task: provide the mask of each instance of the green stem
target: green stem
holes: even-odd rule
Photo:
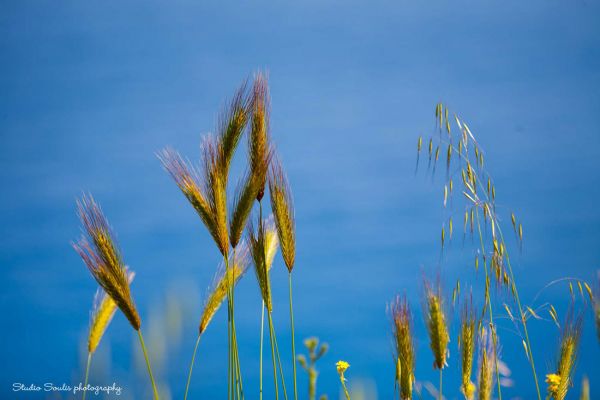
[[[440,368],[439,377],[439,400],[442,400],[443,398],[442,392],[443,376],[443,370],[444,369]]]
[[[489,291],[488,282],[490,281],[489,277],[489,273],[487,264],[487,260],[485,258],[485,248],[483,240],[479,215],[479,211],[477,208],[475,214],[476,215],[478,231],[481,245],[482,249],[482,253],[484,257],[484,268],[486,279],[486,290],[488,293],[488,299],[487,299],[489,308],[491,329],[490,333],[492,336],[492,340],[494,348],[494,356],[496,376],[499,400],[502,400],[502,394],[501,390],[498,364],[497,347],[497,339],[495,334],[495,330],[493,322],[493,310],[491,302],[491,296],[489,296]]]
[[[282,388],[285,400],[287,400],[288,399],[287,394],[282,366],[279,349],[278,348],[278,344],[276,336],[274,326],[273,329],[273,335],[275,344],[275,348],[280,374],[282,384]]]
[[[87,388],[89,372],[91,363],[92,353],[90,352],[88,352],[85,374],[84,383],[83,394],[82,399],[85,400],[87,392]]]
[[[263,390],[263,352],[264,330],[264,315],[265,307],[263,299],[261,309],[261,321],[260,342],[260,346],[259,369],[259,400],[262,400]]]
[[[345,396],[346,400],[350,400],[350,396],[345,383],[345,380],[342,375],[340,378],[341,383]]]
[[[194,366],[196,354],[198,349],[201,337],[201,335],[198,335],[197,341],[196,341],[189,369],[187,381],[184,396],[184,400],[187,400],[188,393],[192,375],[192,371]]]
[[[239,353],[237,343],[237,336],[235,324],[235,320],[236,319],[232,318],[232,332],[234,359],[234,370],[236,378],[236,388],[238,399],[244,400],[242,379],[241,370],[239,359]]]
[[[141,331],[142,330],[137,330],[138,335],[143,352],[147,368],[151,382],[153,391],[153,395],[155,400],[159,400],[159,397],[157,388],[152,372],[149,359],[148,356],[147,351],[143,338]]]
[[[271,312],[268,312],[267,315],[268,315],[268,319],[270,334],[270,341],[272,353],[272,357],[273,371],[274,378],[275,396],[276,400],[278,400],[279,399],[277,379],[277,371],[275,351],[274,336],[274,335]]]
[[[289,299],[290,315],[292,346],[292,354],[293,376],[294,399],[298,400],[297,389],[296,359],[295,344],[295,337],[294,318],[292,302],[292,274],[290,271],[289,276]]]

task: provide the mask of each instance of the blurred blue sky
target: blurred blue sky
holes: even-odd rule
[[[440,181],[432,182],[424,170],[414,174],[416,137],[432,133],[434,104],[441,100],[468,121],[486,152],[486,164],[496,179],[499,203],[520,215],[525,227],[524,250],[513,257],[523,299],[527,304],[547,282],[567,275],[593,281],[600,262],[600,133],[596,119],[600,113],[600,6],[597,1],[562,1],[492,2],[453,1],[297,2],[159,2],[1,1],[0,19],[0,281],[1,342],[0,397],[11,398],[11,383],[77,382],[81,375],[81,353],[96,285],[69,244],[80,234],[73,203],[83,190],[93,192],[115,228],[127,263],[138,272],[133,288],[145,331],[160,331],[168,321],[174,327],[157,373],[176,399],[181,397],[203,296],[220,258],[196,215],[156,160],[155,152],[170,144],[192,159],[198,157],[200,136],[214,128],[217,112],[242,80],[261,68],[269,71],[272,97],[272,134],[294,189],[298,232],[298,252],[295,282],[297,338],[315,335],[330,343],[331,350],[321,363],[320,390],[335,399],[339,386],[333,363],[342,357],[351,363],[348,378],[375,387],[380,399],[392,397],[393,368],[386,303],[397,293],[406,293],[413,303],[418,337],[417,379],[436,381],[420,314],[421,275],[438,271],[440,227],[443,221]],[[145,375],[132,373],[137,345],[123,316],[118,314],[100,347],[91,382],[118,382],[126,388],[122,398],[145,398],[148,386]],[[224,316],[220,313],[201,345],[191,393],[204,398],[222,397],[226,388],[226,344]],[[241,356],[247,388],[256,388],[260,302],[252,273],[240,285],[238,320]],[[506,390],[506,397],[533,398],[533,388],[520,341],[507,327],[499,332],[505,358],[513,372],[514,388]],[[480,288],[483,279],[472,272],[470,249],[453,242],[441,270],[449,292],[457,277]],[[532,322],[536,361],[542,376],[553,366],[558,332],[551,322]],[[589,316],[586,322],[577,374],[598,377],[600,351]],[[287,349],[286,277],[281,259],[274,273],[276,320],[282,349]],[[459,398],[458,359],[453,339],[449,371],[445,379],[448,398]],[[535,305],[550,301],[565,311],[567,289],[565,285],[546,291]],[[238,152],[238,169],[244,160],[244,149]],[[299,382],[303,397],[306,383],[303,375]]]

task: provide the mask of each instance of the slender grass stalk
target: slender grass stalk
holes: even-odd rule
[[[270,336],[271,351],[272,355],[273,373],[274,377],[275,399],[278,400],[279,396],[277,380],[277,369],[275,352],[274,335],[272,319],[271,312],[267,312]]]
[[[159,400],[159,396],[156,384],[153,375],[148,356],[147,351],[143,338],[141,331],[142,330],[137,330],[138,335],[143,352],[143,353],[148,371],[152,386],[154,399]]]
[[[345,396],[346,400],[350,400],[350,396],[345,383],[346,380],[344,376],[345,371],[351,366],[346,362],[341,360],[336,363],[336,367]]]
[[[196,354],[198,349],[201,337],[201,335],[198,335],[198,336],[193,352],[189,370],[188,375],[186,386],[184,394],[184,400],[187,400],[188,393],[191,380],[192,372],[194,366]]]
[[[88,380],[90,367],[91,363],[92,353],[90,352],[88,352],[85,374],[84,383],[83,395],[82,399],[85,400],[86,397]]]
[[[492,333],[491,331],[493,346],[494,358],[496,378],[498,393],[499,400],[502,400],[502,396],[498,364],[497,344],[497,340],[495,332],[493,320],[493,308],[489,296],[485,301],[487,300],[490,317],[490,325],[492,328]],[[485,254],[485,248],[483,240],[479,214],[479,210],[477,208],[475,212],[477,222],[477,226],[482,250],[482,253]],[[484,267],[486,282],[486,286],[490,280],[487,262],[488,261],[484,260]],[[486,294],[489,289],[486,287]],[[535,379],[537,384],[537,376]],[[534,374],[535,376],[535,369]]]
[[[294,397],[295,400],[298,400],[297,389],[297,383],[296,362],[295,339],[294,316],[293,312],[292,295],[292,274],[293,273],[289,272],[289,300],[290,314],[291,332],[292,354],[293,375]]]
[[[440,369],[439,372],[439,400],[442,400],[443,398],[442,392],[443,382],[443,369]]]
[[[285,382],[280,354],[278,347],[278,344],[274,327],[273,328],[273,335],[275,344],[275,348],[278,364],[280,375],[282,386],[282,390],[284,395],[284,399],[286,400],[288,399],[286,387]]]
[[[262,400],[263,390],[263,353],[264,331],[264,317],[265,305],[263,299],[261,309],[261,321],[260,342],[260,346],[259,369],[259,400]]]

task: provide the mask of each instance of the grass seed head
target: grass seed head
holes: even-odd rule
[[[248,232],[250,251],[253,260],[255,273],[258,281],[262,297],[268,312],[272,312],[272,300],[269,273],[277,247],[277,234],[272,222],[268,221],[259,221],[256,230],[252,222],[250,222]]]
[[[134,329],[139,330],[141,325],[141,321],[130,293],[129,281],[126,268],[123,262],[121,254],[113,238],[108,222],[103,214],[101,209],[91,196],[84,196],[77,202],[78,214],[82,224],[84,233],[81,239],[72,245],[76,250],[98,283],[122,311]]]
[[[442,298],[440,285],[438,284],[436,289],[433,288],[426,282],[426,310],[425,315],[430,341],[430,346],[434,356],[434,369],[442,369],[446,366],[446,362],[448,355],[448,344],[450,340],[448,330],[444,308],[444,303]]]
[[[392,319],[392,327],[394,342],[396,353],[396,383],[400,388],[400,397],[405,400],[412,398],[412,392],[414,379],[415,363],[415,356],[414,341],[411,310],[407,300],[397,297],[389,307]]]
[[[271,168],[269,176],[269,186],[271,205],[279,238],[282,254],[284,261],[289,272],[293,271],[295,260],[295,250],[296,246],[295,239],[295,223],[293,203],[291,192],[288,182],[282,167],[278,159],[274,158],[271,164]]]
[[[266,171],[269,160],[269,129],[270,99],[267,79],[264,74],[258,73],[255,78],[252,91],[251,108],[252,113],[251,124],[251,129],[249,138],[250,164],[251,171]],[[257,174],[257,178],[260,178],[259,189],[256,199],[260,201],[264,194],[264,190],[266,182],[266,175],[262,174]]]

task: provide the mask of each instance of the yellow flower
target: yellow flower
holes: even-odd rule
[[[341,360],[336,363],[337,372],[341,375],[339,376],[343,376],[344,372],[349,368],[350,364],[344,361]]]
[[[547,374],[546,377],[546,382],[548,385],[548,392],[553,395],[557,393],[558,390],[560,385],[561,379],[560,375],[556,374]]]

